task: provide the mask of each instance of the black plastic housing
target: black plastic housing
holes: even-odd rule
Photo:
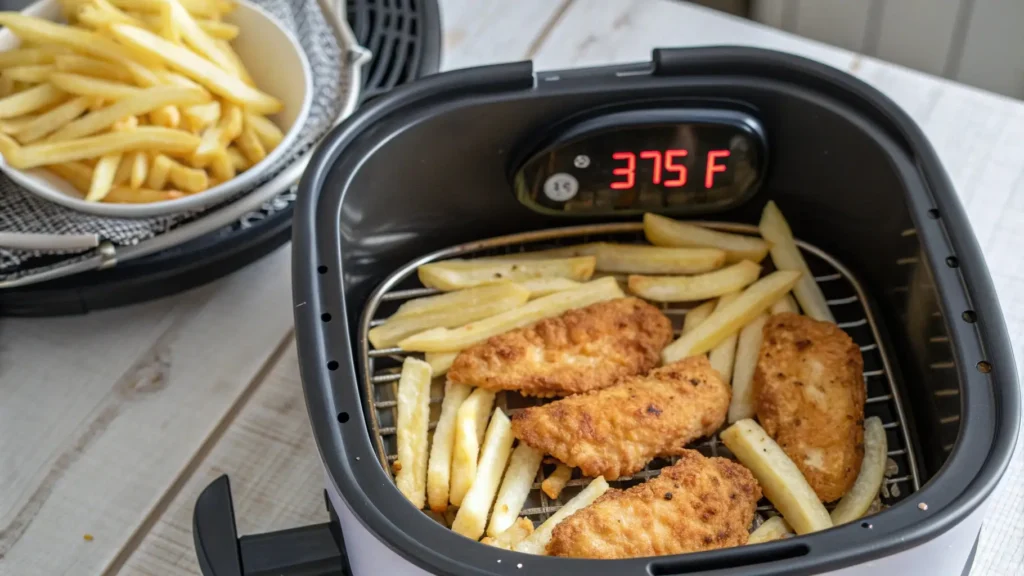
[[[923,544],[956,525],[988,497],[1009,462],[1020,421],[1019,391],[1009,339],[985,263],[949,180],[923,133],[893,102],[866,84],[835,69],[791,55],[748,48],[656,49],[652,63],[534,74],[528,62],[455,71],[420,80],[371,102],[327,137],[301,181],[293,231],[293,293],[301,375],[314,433],[330,479],[359,520],[379,539],[411,563],[437,574],[678,574],[699,571],[716,574],[811,574],[861,563]],[[850,524],[808,536],[769,544],[669,557],[591,561],[529,556],[476,544],[444,528],[408,504],[380,466],[371,438],[356,357],[359,319],[366,298],[389,272],[420,255],[458,243],[516,232],[582,223],[532,211],[515,199],[508,176],[524,145],[561,119],[605,106],[685,106],[710,103],[751,107],[764,125],[771,161],[761,190],[742,206],[712,215],[715,220],[754,223],[769,198],[781,205],[797,236],[836,256],[860,278],[882,320],[918,449],[923,489],[863,524]],[[957,392],[948,398],[933,393],[948,389]]]

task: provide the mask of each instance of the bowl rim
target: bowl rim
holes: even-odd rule
[[[282,140],[267,156],[253,167],[228,181],[200,192],[171,200],[141,204],[90,202],[71,196],[40,180],[28,172],[10,167],[0,155],[0,170],[19,186],[37,197],[77,211],[103,217],[126,218],[144,218],[169,215],[201,209],[217,204],[249,187],[266,175],[269,168],[278,162],[292,146],[308,119],[312,107],[314,86],[310,62],[301,44],[293,32],[284,26],[280,20],[261,6],[247,0],[235,0],[236,8],[241,7],[258,13],[273,24],[286,38],[299,58],[305,90],[299,110],[291,127],[286,131]],[[20,12],[34,16],[46,9],[57,4],[59,0],[38,0]],[[12,31],[4,29],[0,31],[0,38],[14,35]]]

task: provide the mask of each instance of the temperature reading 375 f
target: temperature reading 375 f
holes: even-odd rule
[[[610,183],[610,188],[617,190],[630,190],[637,184],[638,163],[649,163],[650,171],[646,170],[647,166],[643,166],[643,174],[650,173],[650,183],[670,188],[684,187],[688,181],[688,170],[682,159],[688,156],[688,151],[683,149],[671,149],[663,151],[653,150],[645,150],[638,153],[623,151],[612,153],[612,159],[621,162],[611,173],[621,178]],[[728,166],[718,161],[730,157],[730,150],[710,150],[707,154],[704,178],[704,188],[711,189],[714,185],[715,174],[726,172]]]

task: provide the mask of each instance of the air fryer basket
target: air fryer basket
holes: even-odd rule
[[[1019,421],[1019,394],[1008,337],[985,264],[952,187],[926,139],[907,116],[877,91],[836,70],[793,56],[743,47],[654,51],[654,63],[534,74],[528,62],[445,73],[397,90],[361,110],[327,138],[302,181],[294,231],[294,298],[301,371],[313,428],[328,475],[357,518],[380,540],[411,562],[431,572],[464,574],[513,573],[519,563],[532,574],[671,574],[702,570],[741,574],[808,573],[838,568],[900,551],[936,538],[982,505],[1009,462]],[[521,148],[567,116],[610,106],[653,106],[751,107],[765,126],[771,152],[769,172],[759,192],[738,208],[712,215],[717,222],[754,223],[769,198],[781,206],[798,237],[844,264],[863,287],[863,310],[877,321],[876,343],[889,357],[884,377],[893,381],[892,396],[902,396],[907,428],[902,465],[918,473],[922,489],[866,521],[782,542],[671,557],[598,562],[527,556],[471,543],[409,506],[390,480],[373,430],[378,415],[363,383],[378,376],[363,358],[362,314],[386,295],[373,292],[396,270],[446,247],[501,235],[609,221],[541,215],[518,203],[509,184],[510,169],[529,151]]]

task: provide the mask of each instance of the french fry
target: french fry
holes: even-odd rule
[[[493,537],[485,537],[480,542],[507,550],[511,550],[520,542],[533,533],[534,529],[533,523],[527,518],[520,517],[515,520],[513,525],[503,532]]]
[[[526,302],[529,297],[529,291],[519,286],[511,285],[512,290],[506,294],[478,304],[455,308],[440,309],[435,312],[400,318],[390,319],[382,325],[372,328],[368,334],[368,338],[376,349],[383,349],[393,346],[407,337],[435,327],[453,328],[483,319],[515,308]]]
[[[242,132],[235,141],[238,147],[250,163],[254,165],[263,160],[266,156],[266,151],[255,132],[249,125],[243,128]]]
[[[767,255],[769,246],[765,240],[756,237],[722,232],[694,224],[678,221],[652,213],[646,213],[643,218],[645,235],[648,241],[657,246],[672,247],[700,247],[717,248],[726,251],[726,262],[731,263],[747,260],[759,263]]]
[[[182,116],[187,127],[194,132],[198,132],[208,127],[216,124],[220,117],[221,111],[221,105],[219,101],[214,100],[203,104],[198,104],[184,108]]]
[[[26,125],[36,121],[40,117],[35,115],[28,115],[4,120],[0,120],[0,132],[12,135],[22,130]]]
[[[568,482],[571,478],[572,473],[572,469],[564,464],[559,463],[551,474],[543,480],[541,489],[550,499],[557,499]]]
[[[741,290],[757,280],[760,274],[760,266],[748,260],[743,260],[725,268],[692,276],[652,276],[632,275],[628,276],[628,287],[631,292],[645,299],[660,302],[688,302],[708,299]]]
[[[65,163],[49,165],[45,168],[71,184],[80,192],[84,195],[90,188],[94,169],[80,162]]]
[[[789,312],[799,314],[800,312],[795,300],[791,294],[787,294],[770,306],[770,313],[774,315],[785,312]]]
[[[597,302],[624,297],[614,278],[604,278],[587,283],[576,289],[559,292],[533,300],[515,309],[457,328],[436,328],[409,337],[398,343],[403,350],[429,352],[456,352],[498,334],[527,325],[547,317],[556,316],[568,310],[588,306]]]
[[[170,174],[173,161],[169,158],[161,154],[157,154],[153,160],[147,175],[146,184],[149,188],[156,189],[161,189],[165,186]]]
[[[131,169],[129,181],[129,186],[133,189],[138,189],[142,187],[148,175],[149,161],[147,153],[139,151],[131,154]]]
[[[207,173],[203,170],[185,166],[172,160],[168,177],[170,182],[177,188],[185,192],[192,193],[196,193],[204,190],[208,188],[210,183]]]
[[[883,481],[888,455],[886,431],[879,417],[869,417],[864,420],[864,454],[860,470],[854,484],[842,498],[830,515],[833,523],[836,526],[856,520],[864,516],[879,493]]]
[[[199,17],[208,18],[217,17],[222,13],[229,12],[232,8],[232,4],[225,2],[211,2],[207,0],[183,0],[182,3],[187,10],[192,14]],[[110,0],[111,4],[123,10],[135,11],[148,13],[159,12],[163,4],[164,0]]]
[[[275,148],[283,140],[284,136],[283,132],[274,123],[262,116],[250,112],[246,112],[245,117],[245,125],[253,128],[268,153]]]
[[[224,22],[206,19],[195,20],[199,27],[212,38],[220,40],[225,40],[229,41],[235,39],[239,34],[239,28],[235,25]]]
[[[178,0],[164,0],[164,5],[168,11],[174,27],[180,32],[181,37],[194,51],[222,69],[235,74],[235,62],[222,52],[216,41],[203,30]]]
[[[24,124],[13,133],[22,144],[27,144],[37,141],[78,117],[84,112],[90,103],[90,99],[86,97],[76,97],[36,117],[31,121]]]
[[[129,184],[131,173],[131,165],[130,155],[113,155],[121,158],[114,176],[112,186],[124,186]],[[100,165],[98,161],[96,165]]]
[[[181,121],[181,116],[177,107],[173,106],[164,106],[149,113],[149,119],[152,125],[161,126],[169,128],[178,128]]]
[[[222,181],[226,181],[234,177],[236,173],[235,167],[230,159],[226,150],[221,148],[213,156],[209,164],[210,171],[214,178]]]
[[[124,132],[133,130],[138,127],[138,118],[134,116],[129,116],[115,123],[111,126],[112,131],[119,131]]]
[[[774,202],[769,201],[764,209],[759,226],[762,236],[772,244],[770,251],[775,267],[780,270],[793,270],[801,273],[800,281],[792,288],[794,295],[806,315],[821,321],[835,322],[824,296],[814,279],[794,239],[791,229],[783,215]]]
[[[116,173],[121,162],[121,153],[113,153],[101,157],[96,166],[93,172],[93,176],[88,193],[85,199],[88,202],[97,202],[103,200],[110,191],[113,185]]]
[[[731,383],[733,372],[733,367],[736,353],[738,333],[733,333],[725,338],[713,348],[709,351],[709,361],[712,367],[718,371],[723,381],[727,383]],[[736,292],[722,296],[716,305],[716,311],[725,308],[739,296]]]
[[[129,187],[121,187],[115,186],[105,197],[104,202],[109,203],[150,203],[174,200],[185,196],[182,192],[174,190],[155,190],[147,188],[133,189]]]
[[[120,11],[114,12],[101,9],[96,6],[85,5],[75,14],[77,21],[96,30],[101,32],[110,26],[116,23],[120,23],[136,25],[140,25],[142,23]]]
[[[199,140],[196,136],[183,131],[164,128],[145,126],[129,132],[115,132],[73,140],[35,144],[23,147],[7,161],[13,168],[26,169],[44,165],[87,159],[110,154],[141,150],[159,150],[165,153],[183,155],[191,152],[198,146]]]
[[[753,532],[749,535],[748,544],[755,544],[773,541],[783,539],[792,536],[793,532],[785,521],[781,516],[773,516],[764,522]]]
[[[396,312],[389,317],[388,321],[429,314],[435,314],[444,310],[453,310],[476,307],[496,299],[506,298],[510,296],[520,298],[524,294],[529,295],[528,291],[519,285],[506,282],[507,283],[494,284],[455,291],[409,300],[400,305]]]
[[[0,118],[12,118],[33,112],[55,104],[65,97],[65,92],[49,84],[41,84],[36,86],[0,99]]]
[[[428,450],[427,445],[431,376],[430,366],[423,361],[413,358],[406,358],[403,363],[401,375],[398,385],[396,438],[397,442],[398,462],[402,463],[395,479],[398,488],[418,509],[422,509],[425,503]]]
[[[232,145],[226,149],[226,155],[232,168],[237,171],[243,171],[247,169],[251,166],[245,156],[241,153],[237,147]]]
[[[119,65],[88,57],[72,54],[55,56],[55,67],[58,71],[88,76],[125,83],[133,82],[133,76],[125,69]]]
[[[441,514],[448,508],[449,498],[449,485],[451,474],[452,455],[455,439],[455,422],[459,408],[473,390],[470,386],[446,381],[439,419],[435,428],[429,456],[427,476],[427,500],[430,509]],[[431,365],[433,377],[441,375],[433,371]]]
[[[166,64],[200,83],[211,91],[256,113],[271,114],[280,111],[283,105],[279,100],[245,83],[236,77],[225,73],[217,66],[184,47],[177,45],[143,29],[122,24],[114,24],[110,29],[119,41],[137,50],[159,58]]]
[[[693,330],[707,319],[715,309],[717,302],[713,300],[704,303],[688,311],[684,317],[684,321],[681,333],[685,335]]]
[[[233,73],[246,84],[250,86],[256,85],[241,59],[233,50],[228,42],[223,40],[216,41],[218,47],[221,51],[231,62],[231,72]]]
[[[832,527],[832,521],[827,511],[800,471],[785,453],[756,422],[750,419],[742,419],[720,433],[720,438],[738,460],[751,471],[760,484],[765,495],[782,515],[788,524],[800,535]]]
[[[589,505],[607,491],[609,487],[607,481],[601,476],[592,481],[585,488],[545,521],[529,536],[516,545],[513,549],[519,552],[542,555],[551,539],[554,528],[566,518]]]
[[[504,261],[487,259],[469,260],[457,259],[425,264],[418,268],[419,280],[427,287],[448,291],[500,282],[525,280],[542,277],[561,277],[576,280],[588,280],[594,272],[595,258],[590,256],[576,258],[541,260]]]
[[[444,374],[449,370],[458,354],[457,351],[453,353],[425,353],[425,359],[431,366],[436,376],[440,376]]]
[[[0,133],[0,153],[4,158],[6,162],[10,163],[14,159],[20,156],[21,152],[21,148],[15,140],[5,133]]]
[[[45,82],[56,69],[52,64],[46,64],[44,65],[29,65],[13,67],[8,68],[3,71],[3,75],[11,80],[35,84]]]
[[[0,73],[0,98],[4,98],[11,95],[15,93],[15,82],[9,78],[4,76]]]
[[[470,488],[476,476],[481,439],[494,403],[495,392],[479,388],[472,391],[468,398],[459,407],[456,417],[449,492],[449,501],[456,506],[461,506],[463,500]]]
[[[176,44],[181,43],[182,39],[181,29],[173,14],[174,10],[172,0],[165,0],[162,4],[159,14],[159,25],[156,31],[160,36]]]
[[[719,268],[725,261],[725,252],[719,249],[707,248],[672,248],[653,246],[608,243],[598,242],[553,249],[509,255],[500,258],[511,260],[560,258],[586,256],[593,256],[597,258],[595,270],[602,272],[641,274],[693,274],[707,272]]]
[[[477,469],[477,473],[468,492],[463,499],[458,513],[452,525],[453,531],[476,540],[484,534],[488,517],[512,449],[515,438],[512,433],[511,422],[501,409],[496,409],[490,420],[484,440]]]
[[[203,132],[201,143],[194,153],[192,159],[193,166],[198,168],[207,166],[216,156],[225,154],[225,147],[241,133],[243,127],[242,112],[238,105],[226,104],[217,125],[209,127]]]
[[[795,271],[777,271],[761,279],[747,288],[732,302],[720,309],[716,309],[708,319],[692,331],[683,335],[662,351],[662,361],[666,364],[706,352],[746,325],[794,286],[800,277],[800,273]]]
[[[59,89],[71,94],[97,97],[106,100],[115,100],[138,95],[143,89],[131,85],[82,75],[62,72],[54,72],[49,77],[49,82]]]
[[[728,414],[728,422],[733,423],[746,418],[753,418],[756,413],[756,407],[754,395],[753,379],[763,338],[763,327],[768,318],[767,314],[762,313],[749,323],[740,331],[737,343],[732,382],[732,394]]]
[[[120,100],[107,107],[97,110],[71,122],[48,137],[47,142],[63,141],[92,135],[111,126],[116,122],[128,116],[138,116],[167,105],[187,105],[205,102],[210,98],[200,90],[180,87],[161,86],[140,91],[137,95]]]
[[[54,62],[58,52],[50,48],[19,48],[3,52],[0,52],[0,69],[4,69],[12,67],[50,64]]]
[[[520,441],[512,454],[495,502],[490,521],[487,528],[487,534],[492,537],[498,537],[513,528],[531,490],[543,457],[541,452]],[[532,522],[529,529],[532,533]]]
[[[557,292],[577,288],[582,285],[580,282],[564,278],[537,278],[519,281],[516,283],[530,291],[530,299],[533,299]]]
[[[0,17],[0,24],[8,27],[24,41],[30,41],[42,44],[56,44],[73,48],[80,51],[124,66],[141,86],[148,87],[160,84],[157,76],[142,63],[137,62],[124,54],[124,49],[115,42],[95,32],[57,24],[43,19],[10,12],[1,12]],[[142,56],[146,64],[154,64],[159,62],[150,57]]]

